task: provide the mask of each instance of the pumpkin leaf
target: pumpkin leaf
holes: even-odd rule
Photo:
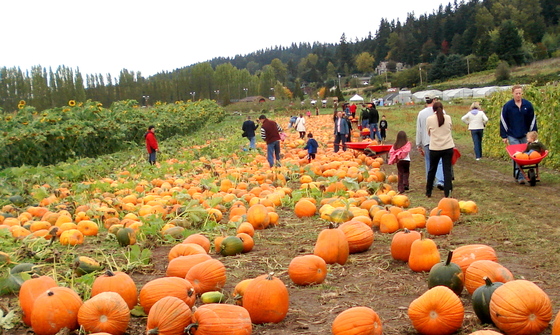
[[[14,328],[17,320],[16,314],[14,311],[10,311],[5,315],[4,316],[4,312],[1,308],[0,311],[0,328],[5,329],[10,329]]]
[[[145,312],[142,306],[140,305],[138,305],[134,307],[130,312],[132,316],[141,317],[146,317],[148,316]]]

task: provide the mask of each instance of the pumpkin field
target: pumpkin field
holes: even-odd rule
[[[148,113],[155,124],[154,113],[193,113],[197,108],[187,103],[175,108],[163,106],[144,110],[132,104],[120,107],[127,115],[115,115],[122,128],[112,144],[114,152],[91,158],[74,158],[56,165],[11,167],[0,171],[0,320],[0,334],[271,334],[481,334],[560,334],[560,284],[558,208],[560,201],[560,173],[542,165],[537,186],[518,185],[512,177],[512,162],[497,152],[492,132],[488,132],[482,160],[475,161],[470,134],[460,119],[468,110],[468,104],[443,105],[452,118],[455,144],[462,155],[454,166],[453,198],[443,198],[443,191],[434,189],[432,198],[425,197],[424,158],[416,151],[411,152],[410,190],[397,194],[396,166],[387,164],[386,156],[369,157],[357,149],[333,153],[333,109],[323,109],[320,115],[306,118],[306,128],[320,144],[317,158],[309,164],[299,134],[288,126],[290,111],[264,112],[283,127],[289,137],[281,145],[281,167],[270,169],[266,160],[266,144],[257,136],[257,150],[249,150],[246,138],[241,137],[241,126],[247,115],[225,115],[199,127],[191,125],[187,134],[172,125],[173,117],[166,116],[157,166],[148,165],[142,141],[120,145],[126,126],[139,125],[143,113]],[[398,130],[405,130],[414,148],[416,115],[422,106],[380,107],[389,124],[387,143],[393,143]],[[19,134],[28,140],[32,133],[19,126]],[[220,108],[205,101],[204,108],[214,112]],[[57,113],[70,124],[72,118],[60,109]],[[360,134],[354,128],[353,140],[358,142]],[[31,113],[26,119],[31,123],[37,116]],[[255,120],[261,112],[250,113]]]

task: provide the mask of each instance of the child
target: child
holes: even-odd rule
[[[311,116],[311,112],[309,109],[306,113],[307,117],[310,118]]]
[[[307,134],[308,140],[304,148],[308,150],[308,162],[311,162],[313,158],[314,159],[315,159],[318,147],[318,143],[313,137],[313,133],[309,133]]]
[[[395,142],[389,152],[390,157],[388,163],[393,164],[397,163],[398,175],[398,192],[403,193],[409,189],[409,185],[410,155],[411,145],[407,138],[407,134],[403,131],[399,131]]]
[[[546,148],[543,144],[538,141],[538,134],[536,131],[532,131],[527,133],[526,138],[527,136],[527,146],[525,151],[524,152],[529,154],[534,151],[538,151],[541,155],[545,153],[546,149]]]
[[[388,123],[386,120],[385,115],[382,115],[382,118],[379,124],[380,132],[382,140],[383,141],[387,140],[386,139],[386,131],[388,127]]]

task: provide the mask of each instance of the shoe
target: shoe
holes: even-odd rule
[[[404,188],[405,191],[408,191],[409,189],[408,185],[407,187],[406,185]]]
[[[476,158],[476,161],[480,161],[480,158]]]
[[[524,185],[526,183],[524,179],[520,179],[516,181],[521,185]]]
[[[436,184],[438,185],[436,187],[440,190],[444,190],[444,185],[440,184]]]
[[[426,194],[426,197],[431,198],[432,195],[431,192],[426,192],[425,196]]]

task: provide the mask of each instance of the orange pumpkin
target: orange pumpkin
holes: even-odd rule
[[[166,277],[162,278],[158,278],[150,281],[144,285],[140,291],[139,297],[139,301],[145,312],[149,313],[153,305],[160,299],[167,296],[173,296],[178,298],[185,302],[190,308],[194,305],[196,298],[195,290],[192,284],[186,279],[175,277]]]
[[[315,204],[308,200],[301,198],[296,204],[294,208],[294,211],[297,217],[301,218],[304,217],[310,217],[314,216],[317,210]]]
[[[321,257],[314,255],[304,255],[293,258],[288,267],[288,273],[291,280],[298,285],[304,285],[321,284],[327,276],[327,266],[325,261]]]
[[[205,254],[207,253],[205,249],[201,246],[199,244],[191,243],[182,243],[176,245],[172,247],[168,254],[168,260],[170,261],[175,258],[181,256],[183,256],[195,254]]]
[[[237,233],[245,233],[253,237],[255,233],[255,229],[254,229],[253,225],[248,222],[243,222],[238,226],[237,231]]]
[[[416,231],[411,231],[405,228],[404,231],[399,232],[394,235],[391,244],[391,254],[393,259],[408,262],[409,257],[412,244],[415,240],[421,239],[421,234]]]
[[[210,240],[205,236],[201,234],[193,234],[188,236],[188,237],[184,239],[183,243],[194,243],[199,245],[203,247],[207,254],[208,253],[210,249],[210,244],[211,246]]]
[[[346,237],[348,243],[349,249],[349,254],[363,252],[368,250],[373,243],[374,239],[374,234],[372,229],[366,224],[360,221],[354,220],[350,220],[340,225],[338,228],[343,231]]]
[[[252,250],[254,246],[254,242],[253,238],[249,235],[245,233],[238,233],[236,236],[242,240],[243,244],[243,254]]]
[[[441,209],[441,215],[446,215],[450,217],[453,222],[457,222],[460,217],[460,208],[458,200],[453,198],[442,198],[439,202],[436,208],[431,211],[430,216],[436,215]]]
[[[242,306],[242,299],[248,285],[253,279],[245,279],[238,283],[234,288],[233,293],[232,291],[232,296],[235,301],[236,304]]]
[[[191,322],[192,316],[192,312],[189,306],[182,300],[176,297],[169,296],[162,298],[155,303],[150,310],[147,321],[147,334],[182,334],[184,330]]]
[[[184,278],[190,269],[195,265],[203,262],[204,261],[212,259],[211,255],[205,254],[192,254],[194,255],[180,256],[175,258],[171,260],[168,264],[166,271],[166,276],[169,277],[173,276],[175,277]]]
[[[267,207],[262,204],[254,204],[248,209],[247,214],[247,222],[251,223],[255,229],[264,229],[268,227],[270,219],[268,215],[268,211]]]
[[[252,323],[258,324],[265,323],[277,323],[283,320],[287,314],[289,307],[289,293],[284,283],[279,279],[273,276],[273,272],[269,274],[260,276],[251,281],[246,288],[243,298],[243,306],[249,313]]]
[[[554,320],[552,327],[552,335],[560,335],[560,311],[559,311]]]
[[[492,320],[497,327],[509,335],[539,334],[547,328],[553,316],[552,309],[552,305],[550,299],[546,293],[534,283],[526,280],[512,280],[498,287],[493,293],[490,302],[490,313]]]
[[[465,273],[465,287],[471,295],[478,287],[485,285],[484,277],[488,277],[493,282],[500,282],[505,283],[514,280],[512,273],[507,268],[496,262],[488,260],[479,260],[470,264]]]
[[[251,318],[247,310],[240,306],[225,304],[212,303],[202,305],[196,309],[192,316],[192,324],[185,329],[185,334],[197,334],[201,335],[220,334],[252,334],[252,327]],[[197,330],[191,333],[192,328]]]
[[[64,231],[60,236],[60,244],[63,245],[72,245],[72,246],[76,245],[83,244],[84,238],[84,236],[82,232],[81,232],[77,229],[71,229]]]
[[[501,333],[491,330],[480,330],[469,334],[470,335],[502,335]]]
[[[451,262],[459,265],[463,271],[464,274],[469,265],[473,262],[479,260],[489,260],[497,262],[498,260],[495,250],[491,247],[487,245],[479,244],[469,244],[471,245],[466,245],[456,248],[453,252],[453,257]]]
[[[53,278],[46,276],[39,276],[41,277],[34,278],[24,281],[20,288],[19,295],[19,301],[23,314],[23,320],[26,325],[31,326],[31,316],[33,305],[37,297],[52,287],[56,287],[57,285]]]
[[[343,265],[346,263],[349,255],[349,245],[346,236],[342,230],[336,229],[332,229],[332,225],[331,228],[322,230],[317,238],[314,250],[314,254],[324,259],[327,264],[332,264],[337,263]]]
[[[195,265],[188,271],[188,272],[185,278],[187,280],[192,284],[197,294],[201,294],[210,291],[220,290],[226,284],[226,269],[224,265],[221,261],[215,259],[211,259]]]
[[[449,288],[445,286],[437,286],[432,288],[413,301],[409,306],[408,311],[409,318],[412,322],[413,326],[419,333],[429,335],[446,335],[454,333],[462,326],[464,315],[464,308],[459,297]]]
[[[380,218],[380,224],[379,229],[381,233],[391,233],[396,232],[399,228],[399,223],[396,215],[392,213],[385,213],[387,214],[383,214]]]
[[[426,238],[421,238],[423,239],[418,239],[412,242],[408,264],[411,270],[417,272],[426,271],[430,271],[433,265],[440,263],[440,255],[437,246],[433,240]]]
[[[79,222],[78,221],[77,228],[84,236],[96,236],[98,233],[99,229],[98,225],[94,222],[90,220],[83,220]]]
[[[91,294],[92,297],[103,292],[116,292],[122,297],[127,304],[128,308],[132,309],[136,306],[138,298],[138,294],[136,285],[131,277],[126,273],[118,271],[113,272],[108,270],[106,273],[96,278],[92,285]]]
[[[331,329],[333,335],[348,335],[355,334],[382,335],[382,324],[381,320],[375,311],[367,307],[353,307],[342,312],[333,321]]]
[[[77,318],[78,312],[83,302],[79,295],[72,289],[65,287],[52,287],[38,296],[33,305],[31,316],[31,326],[36,335],[54,335],[64,328],[71,330],[76,330],[79,326]]]
[[[80,308],[78,314],[78,323],[88,332],[107,332],[111,334],[118,335],[125,333],[130,320],[130,311],[128,305],[118,293],[106,291],[99,294],[84,302]]]
[[[438,214],[434,216],[430,216],[426,222],[426,229],[429,234],[434,235],[442,235],[449,234],[453,227],[453,221],[449,216],[445,215]]]

